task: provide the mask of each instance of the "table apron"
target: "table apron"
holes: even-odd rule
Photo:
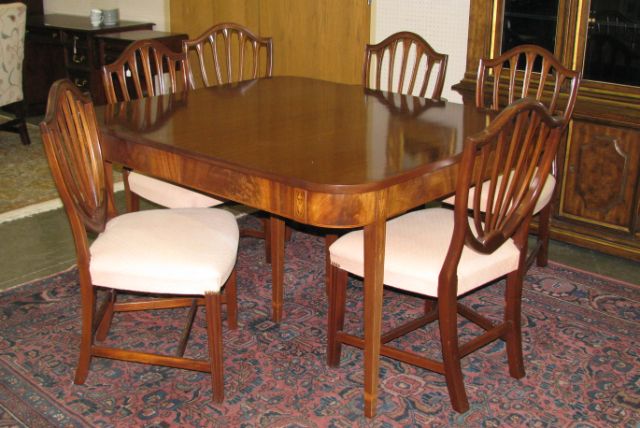
[[[375,222],[375,201],[384,200],[386,217],[392,217],[452,193],[457,175],[457,163],[419,175],[411,176],[400,182],[369,191],[361,192],[320,191],[301,188],[272,179],[259,176],[233,167],[173,153],[162,149],[138,143],[130,143],[119,138],[103,135],[102,149],[105,161],[123,165],[143,173],[258,209],[306,224],[332,228],[347,228],[363,226]]]

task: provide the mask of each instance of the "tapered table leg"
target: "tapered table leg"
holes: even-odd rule
[[[283,285],[284,271],[284,252],[285,224],[284,220],[275,216],[271,216],[270,219],[269,231],[271,240],[271,257],[272,279],[272,318],[274,322],[279,322],[282,320],[283,310],[284,289]]]
[[[364,277],[364,336],[365,340],[364,357],[365,374],[364,379],[365,388],[364,403],[365,416],[370,418],[374,417],[376,413],[378,386],[380,345],[382,310],[385,237],[386,223],[384,219],[380,219],[375,223],[364,227],[364,258],[365,262]]]

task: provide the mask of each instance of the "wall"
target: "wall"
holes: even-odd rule
[[[461,102],[461,98],[458,93],[450,89],[453,84],[457,83],[463,78],[465,70],[470,0],[373,0],[371,43],[378,42],[393,33],[405,30],[415,32],[427,40],[435,50],[449,55],[447,73],[442,97],[455,102]]]
[[[44,9],[45,13],[59,13],[88,16],[90,9],[95,8],[105,9],[118,8],[121,19],[139,21],[152,22],[156,24],[154,30],[168,31],[169,27],[169,8],[170,0],[131,0],[129,1],[117,0],[44,0]]]

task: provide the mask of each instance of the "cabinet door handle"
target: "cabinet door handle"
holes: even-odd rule
[[[87,85],[88,81],[87,79],[81,78],[76,78],[78,77],[74,78],[74,84],[80,88],[84,88]]]
[[[86,57],[83,55],[79,55],[75,53],[74,53],[72,57],[72,61],[75,63],[80,64],[84,62]]]

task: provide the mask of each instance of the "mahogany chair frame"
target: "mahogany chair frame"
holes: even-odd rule
[[[377,90],[385,90],[391,92],[403,93],[440,100],[444,84],[448,59],[448,55],[436,52],[426,40],[414,33],[405,31],[393,34],[377,44],[367,44],[365,51],[365,60],[363,70],[363,79],[364,85]],[[426,96],[431,77],[436,66],[438,70],[435,74],[435,81],[430,95]],[[386,65],[387,78],[385,84],[382,80],[383,68],[386,58],[388,58]],[[423,76],[417,75],[423,63],[426,67]],[[372,79],[372,69],[375,70],[375,79]],[[400,66],[397,68],[397,59],[400,59]],[[411,63],[412,55],[414,59]],[[396,80],[396,71],[398,75]]]
[[[198,67],[202,83],[206,87],[265,77],[271,77],[273,72],[273,45],[271,37],[260,37],[245,27],[236,23],[226,22],[212,26],[195,39],[183,40],[182,44],[184,53],[188,56],[194,50],[198,60]],[[196,80],[193,74],[195,67],[189,71],[189,80],[192,90],[197,87]],[[208,51],[213,62],[213,78],[211,78],[207,69]],[[265,59],[261,69],[261,50],[265,51]]]
[[[551,169],[563,128],[561,117],[552,118],[541,103],[532,99],[522,99],[506,108],[484,131],[467,138],[460,163],[456,191],[453,234],[438,280],[437,296],[427,296],[423,315],[381,335],[380,354],[445,375],[453,408],[460,413],[468,410],[469,404],[464,386],[460,360],[466,355],[499,338],[506,341],[510,376],[517,378],[525,376],[521,341],[521,299],[523,278],[526,271],[527,236],[533,209]],[[520,253],[517,269],[507,275],[505,295],[505,309],[503,321],[497,323],[458,302],[457,272],[463,249],[467,247],[481,253],[491,254],[511,237]],[[364,339],[344,332],[347,272],[333,265],[329,273],[330,285],[327,362],[331,367],[339,364],[342,344],[364,348]],[[439,361],[390,346],[388,342],[438,320],[443,359]],[[459,343],[457,321],[458,314],[481,327],[485,332],[463,344]],[[489,200],[494,201],[493,206],[483,207],[481,194],[486,188]],[[470,187],[476,188],[471,206],[469,203]],[[500,178],[510,176],[513,170],[511,181]],[[431,298],[437,298],[435,306]],[[482,186],[488,180],[490,185]]]
[[[100,134],[92,102],[67,78],[54,83],[50,90],[46,116],[40,127],[46,155],[69,220],[74,240],[80,282],[82,319],[80,353],[74,383],[83,384],[87,377],[92,357],[98,357],[206,372],[210,373],[213,390],[213,400],[220,403],[223,399],[222,304],[226,304],[228,323],[231,329],[237,328],[236,274],[234,270],[224,287],[224,293],[207,293],[200,297],[185,296],[170,298],[117,302],[115,290],[108,289],[108,297],[97,311],[96,306],[98,287],[93,284],[90,272],[91,255],[87,231],[102,233],[108,221],[116,215],[113,199],[113,184],[111,176],[106,173],[99,142]],[[189,307],[190,311],[175,357],[99,345],[107,336],[114,314],[120,312],[179,308]],[[209,354],[209,360],[200,360],[183,357],[197,308],[203,304],[206,308]]]
[[[549,51],[537,45],[521,45],[513,48],[493,59],[480,59],[476,82],[476,107],[498,110],[520,98],[531,96],[545,104],[551,114],[561,114],[567,126],[573,113],[581,80],[581,73],[566,67]],[[538,266],[546,266],[548,261],[548,250],[552,204],[548,203],[538,214],[538,235],[536,246],[530,251],[527,264],[531,265],[535,259]],[[556,175],[555,162],[551,173]],[[518,67],[524,64],[524,70]],[[535,68],[539,63],[540,69]]]

